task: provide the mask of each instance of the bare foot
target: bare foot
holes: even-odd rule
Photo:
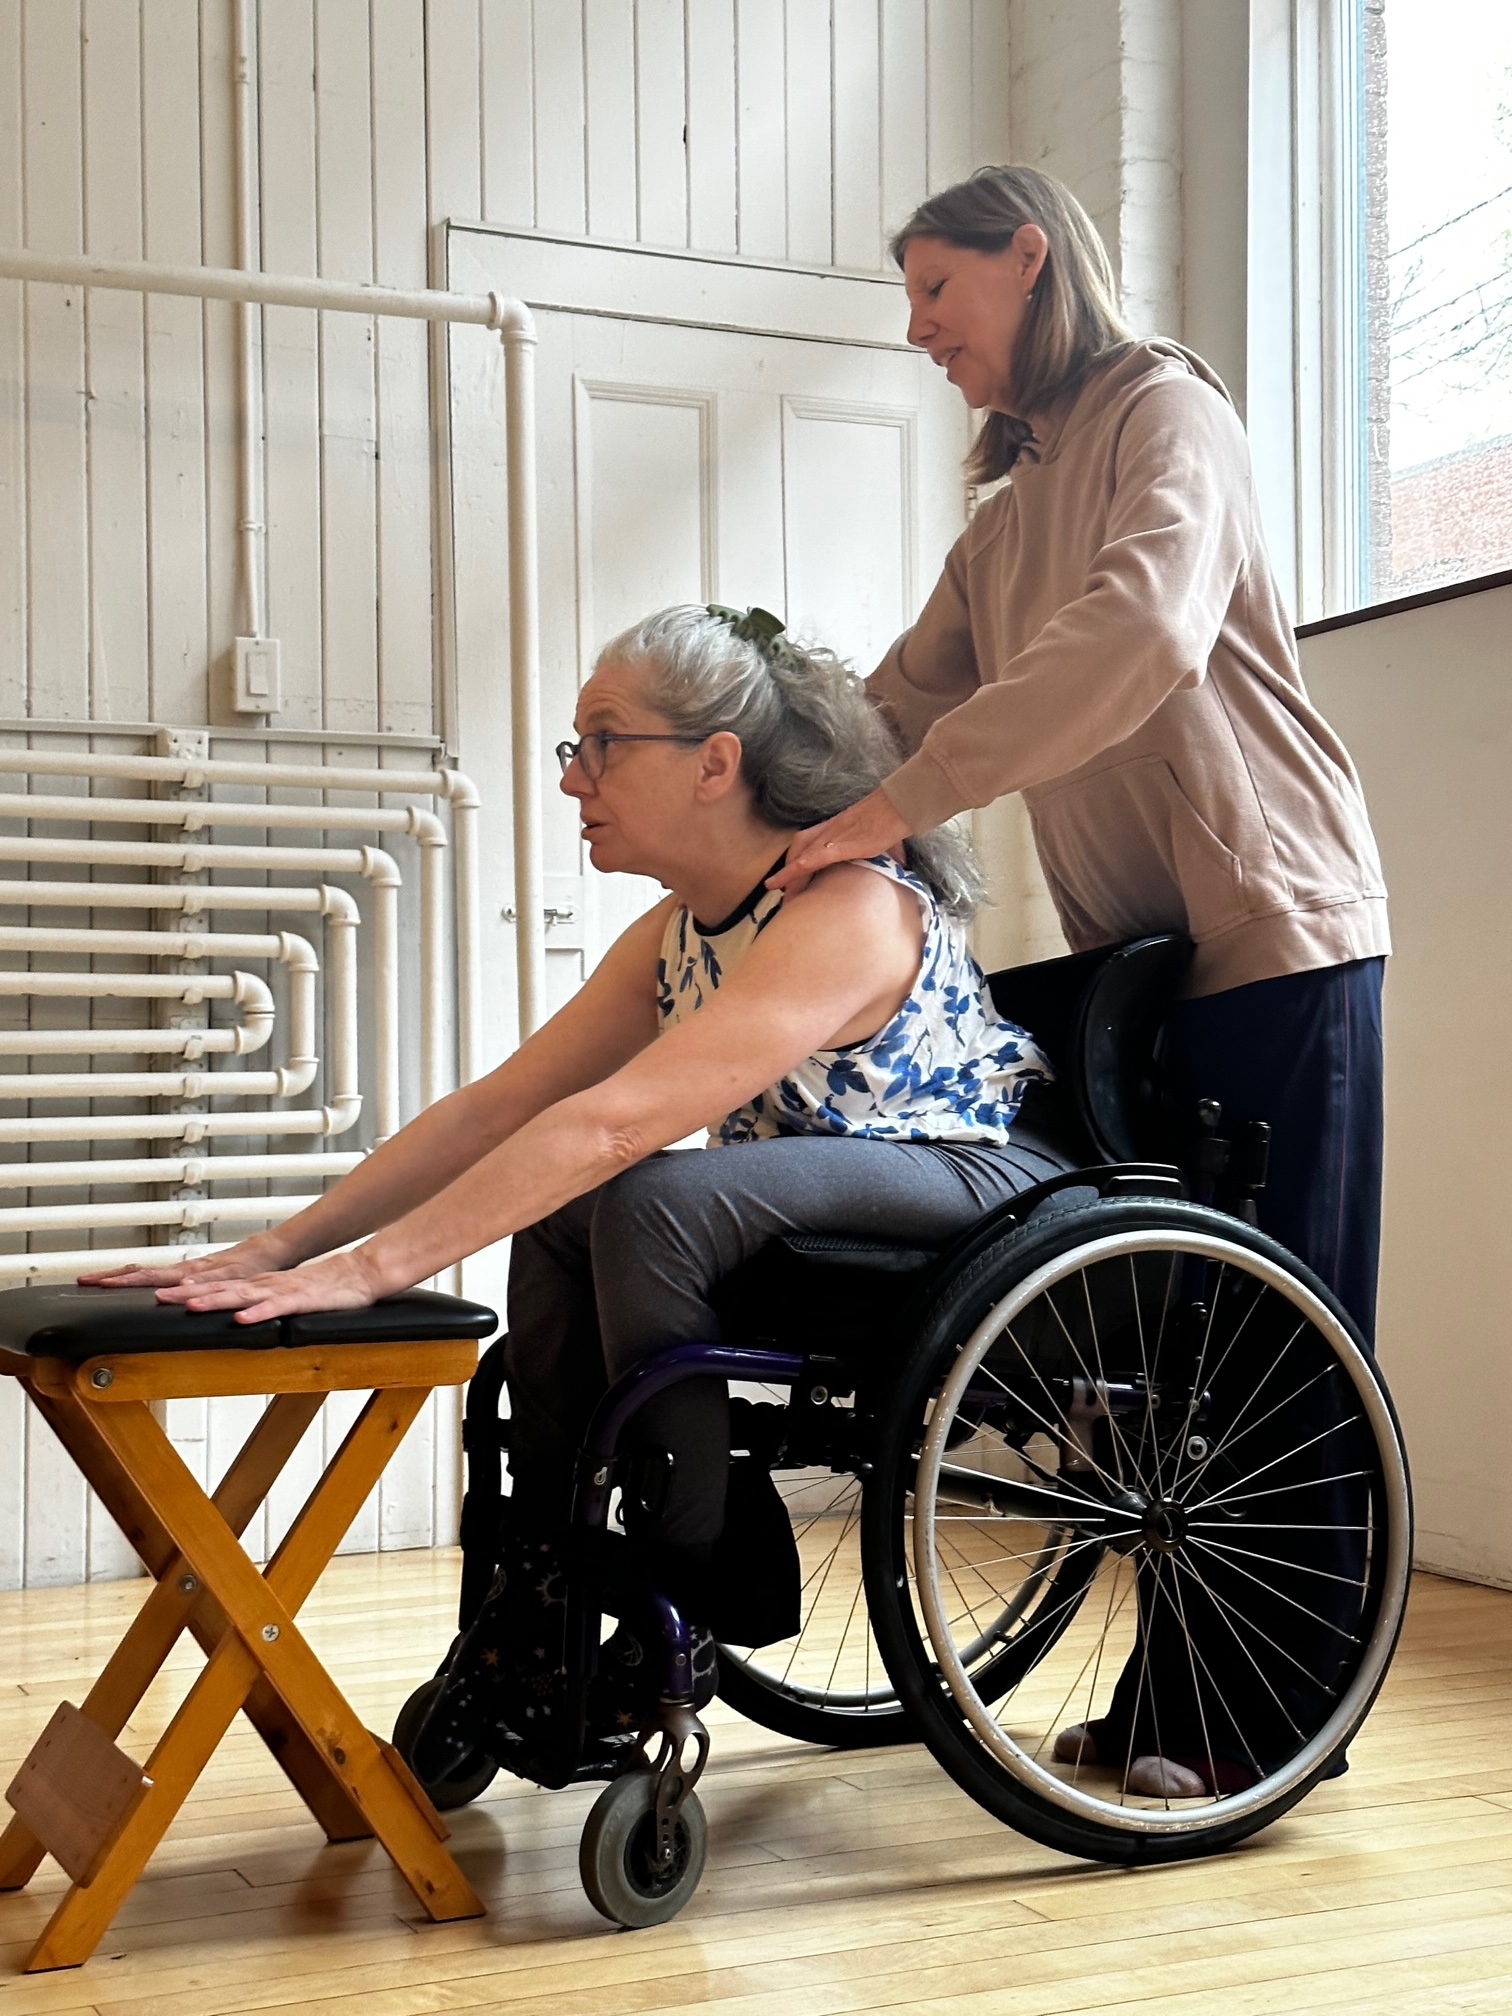
[[[1095,1740],[1087,1724],[1075,1724],[1062,1729],[1055,1739],[1053,1754],[1056,1761],[1077,1764],[1095,1765],[1098,1760]]]
[[[1199,1774],[1180,1764],[1158,1755],[1144,1755],[1133,1760],[1126,1777],[1124,1789],[1137,1795],[1161,1798],[1193,1798],[1206,1795],[1208,1788]]]

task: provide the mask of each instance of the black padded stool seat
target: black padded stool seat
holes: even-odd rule
[[[104,1354],[270,1348],[309,1345],[397,1343],[487,1338],[498,1325],[495,1312],[482,1305],[431,1291],[413,1290],[359,1310],[300,1314],[253,1325],[237,1323],[231,1311],[192,1312],[178,1305],[159,1303],[151,1290],[113,1289],[60,1284],[0,1290],[0,1349],[77,1363]]]

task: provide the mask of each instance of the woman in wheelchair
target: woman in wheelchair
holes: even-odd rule
[[[621,936],[578,994],[492,1074],[430,1107],[304,1213],[201,1263],[94,1278],[145,1286],[193,1309],[236,1309],[247,1324],[301,1310],[362,1307],[511,1235],[507,1344],[512,1482],[493,1593],[459,1645],[415,1755],[423,1777],[437,1780],[479,1748],[528,1775],[552,1776],[552,1716],[562,1688],[564,1539],[577,1454],[591,1410],[610,1382],[667,1345],[717,1340],[713,1285],[775,1238],[797,1232],[858,1234],[936,1248],[1064,1164],[1014,1126],[1025,1084],[1050,1074],[1032,1039],[998,1012],[964,940],[977,880],[965,841],[943,828],[890,855],[835,867],[787,898],[767,886],[793,835],[865,795],[899,760],[859,681],[827,651],[799,649],[764,612],[676,606],[649,617],[606,646],[579,697],[575,739],[557,749],[595,869],[654,876],[670,893]],[[639,1415],[638,1442],[665,1455],[659,1489],[625,1514],[638,1576],[703,1618],[725,1509],[729,1435],[725,1382],[696,1377],[657,1396]],[[630,1595],[601,1658],[589,1733],[608,1744],[640,1728],[643,1624]],[[708,1632],[695,1634],[696,1700],[713,1692]],[[720,1154],[665,1152],[702,1127]]]

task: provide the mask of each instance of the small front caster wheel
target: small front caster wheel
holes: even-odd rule
[[[467,1758],[454,1773],[434,1783],[424,1783],[424,1789],[438,1811],[455,1810],[477,1799],[492,1782],[500,1767],[487,1754]],[[444,1675],[436,1675],[412,1693],[403,1704],[395,1721],[392,1740],[394,1747],[413,1770],[413,1748],[420,1729],[443,1684]]]
[[[690,1791],[684,1798],[676,1819],[672,1857],[664,1870],[655,1868],[657,1773],[634,1768],[607,1786],[589,1813],[581,1839],[578,1868],[585,1891],[598,1911],[612,1921],[629,1928],[647,1927],[671,1920],[692,1896],[701,1877],[707,1855],[707,1823],[699,1799]]]

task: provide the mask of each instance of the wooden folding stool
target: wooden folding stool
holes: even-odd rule
[[[51,1287],[0,1292],[0,1373],[16,1376],[156,1579],[152,1590],[80,1709],[62,1704],[6,1793],[15,1814],[0,1840],[0,1890],[22,1888],[49,1851],[73,1881],[26,1961],[28,1971],[79,1965],[90,1955],[239,1710],[244,1711],[331,1841],[376,1836],[433,1920],[479,1916],[485,1909],[443,1845],[449,1831],[395,1749],[363,1727],[293,1620],[433,1387],[465,1383],[496,1317],[481,1306],[419,1291],[361,1311],[283,1319],[254,1329],[157,1303],[150,1293]],[[329,1392],[364,1389],[372,1395],[262,1574],[238,1542]],[[273,1396],[212,1497],[192,1477],[151,1409],[155,1401],[225,1395]],[[203,1647],[208,1660],[144,1766],[114,1742],[184,1629]]]

